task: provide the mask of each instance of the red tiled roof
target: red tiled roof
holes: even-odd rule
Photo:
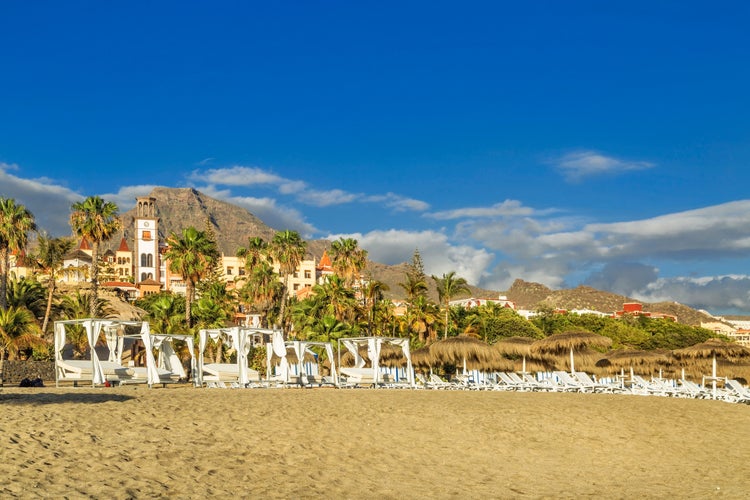
[[[127,243],[125,238],[123,237],[121,240],[119,247],[117,251],[120,252],[129,252],[130,250]]]
[[[79,248],[79,249],[84,250],[91,250],[90,244],[88,242],[86,238],[82,238]]]
[[[327,253],[327,250],[324,250],[324,252],[318,264],[317,268],[320,269],[332,269],[332,262],[330,258]]]

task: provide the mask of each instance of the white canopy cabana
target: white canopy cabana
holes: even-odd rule
[[[209,367],[204,360],[204,352],[209,338],[215,341],[228,341],[237,354],[237,362],[230,364],[210,364],[210,368],[220,370],[224,367],[231,378],[236,378],[237,383],[244,387],[250,383],[248,360],[248,354],[252,346],[262,343],[264,337],[273,334],[274,330],[236,326],[235,327],[214,329],[200,329],[199,334],[198,367],[194,378],[196,386],[202,386],[204,381],[204,372]]]
[[[339,371],[343,374],[347,370],[341,367],[340,357],[342,345],[351,353],[354,359],[354,367],[357,373],[370,375],[373,383],[376,388],[381,381],[380,366],[380,355],[382,344],[387,343],[401,348],[407,363],[406,370],[408,384],[414,386],[414,373],[412,365],[410,352],[409,339],[405,338],[385,337],[356,337],[352,338],[343,338],[339,339]],[[359,353],[359,346],[366,346],[367,350],[367,355],[371,362],[371,367],[366,369],[366,361]]]
[[[173,340],[185,341],[191,354],[191,367],[195,372],[195,363],[192,335],[151,334],[149,323],[145,321],[131,321],[89,318],[83,319],[55,321],[54,328],[56,375],[56,385],[62,380],[71,380],[75,381],[91,379],[94,386],[103,384],[108,381],[123,383],[147,383],[150,387],[156,383],[165,383],[176,378],[186,378],[187,375],[174,349]],[[74,325],[80,325],[86,332],[91,359],[85,360],[63,359],[63,352],[66,345],[66,329]],[[141,339],[145,347],[146,359],[146,367],[123,366],[122,361],[124,339]],[[105,338],[108,354],[106,362],[100,359],[96,346],[102,332]],[[140,328],[140,334],[125,334],[126,327]],[[154,355],[154,348],[159,352],[158,359]]]
[[[280,381],[285,384],[290,383],[292,367],[287,359],[287,349],[292,348],[297,358],[296,374],[300,385],[304,385],[304,380],[301,374],[305,374],[304,362],[305,354],[309,353],[317,358],[317,353],[310,349],[312,347],[319,347],[324,349],[331,364],[331,372],[334,385],[338,385],[338,377],[333,352],[333,345],[329,342],[307,341],[284,341],[282,331],[277,331],[273,334],[271,346],[267,346],[267,378],[271,381],[273,372],[272,361],[274,353],[280,360],[278,366],[279,372],[274,379]]]
[[[148,322],[143,322],[140,337],[144,344],[147,362],[147,382],[149,387],[158,383],[165,383],[164,375],[173,375],[180,379],[186,379],[187,375],[181,362],[174,349],[174,340],[180,340],[186,342],[191,358],[191,374],[195,379],[196,369],[196,362],[194,350],[194,340],[192,335],[186,335],[151,333]],[[154,348],[158,353],[158,358],[154,359]]]

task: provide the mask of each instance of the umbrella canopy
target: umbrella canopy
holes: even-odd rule
[[[575,372],[574,355],[575,351],[580,351],[587,347],[609,347],[612,343],[611,339],[591,332],[583,331],[570,331],[555,334],[535,342],[531,345],[531,352],[541,354],[561,354],[569,351],[571,373]]]
[[[293,347],[286,347],[286,358],[288,363],[295,364],[299,362],[298,357]],[[304,362],[316,362],[315,356],[308,352],[304,352]],[[277,364],[280,362],[280,358],[274,353],[271,357],[271,364]]]
[[[601,367],[624,368],[640,366],[641,367],[652,369],[657,366],[664,366],[670,364],[671,360],[669,354],[663,351],[657,350],[623,349],[617,349],[609,352],[595,364]]]
[[[406,367],[408,363],[402,348],[399,346],[388,343],[383,343],[381,346],[379,364],[388,367]],[[413,364],[413,357],[412,362]]]
[[[609,351],[602,359],[596,361],[596,366],[599,367],[621,370],[627,368],[631,370],[631,375],[637,371],[639,373],[651,373],[658,367],[660,368],[671,364],[673,360],[670,351],[660,350],[620,349]]]
[[[498,340],[493,346],[501,355],[516,356],[522,356],[522,372],[526,374],[526,362],[527,358],[531,353],[531,345],[537,340],[530,337],[516,336],[512,337],[508,337]]]
[[[479,339],[466,336],[458,336],[439,340],[429,345],[429,351],[432,358],[436,364],[453,364],[457,366],[463,365],[464,369],[471,368],[481,369],[493,363],[497,362],[500,356],[498,351]]]
[[[750,350],[738,344],[731,342],[726,342],[717,338],[713,338],[701,343],[673,351],[674,356],[681,360],[694,359],[712,359],[712,375],[713,397],[716,398],[717,358],[722,358],[730,360],[735,360],[750,357]]]

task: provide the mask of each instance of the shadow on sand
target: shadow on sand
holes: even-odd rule
[[[72,391],[74,392],[58,393],[41,392],[37,393],[30,392],[26,393],[0,393],[0,405],[6,404],[23,405],[27,404],[32,405],[55,404],[75,403],[92,404],[111,402],[123,402],[136,398],[127,395],[106,393],[83,393]]]

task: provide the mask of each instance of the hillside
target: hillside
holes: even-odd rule
[[[542,284],[526,282],[518,278],[506,293],[509,299],[515,302],[519,309],[534,310],[543,305],[550,307],[570,310],[575,309],[588,309],[603,312],[611,312],[622,310],[623,303],[630,302],[640,302],[632,298],[583,286],[572,289],[552,290]],[[672,302],[646,303],[642,302],[644,311],[664,313],[676,316],[678,322],[698,327],[702,321],[713,321],[713,318],[701,312],[684,305]]]

